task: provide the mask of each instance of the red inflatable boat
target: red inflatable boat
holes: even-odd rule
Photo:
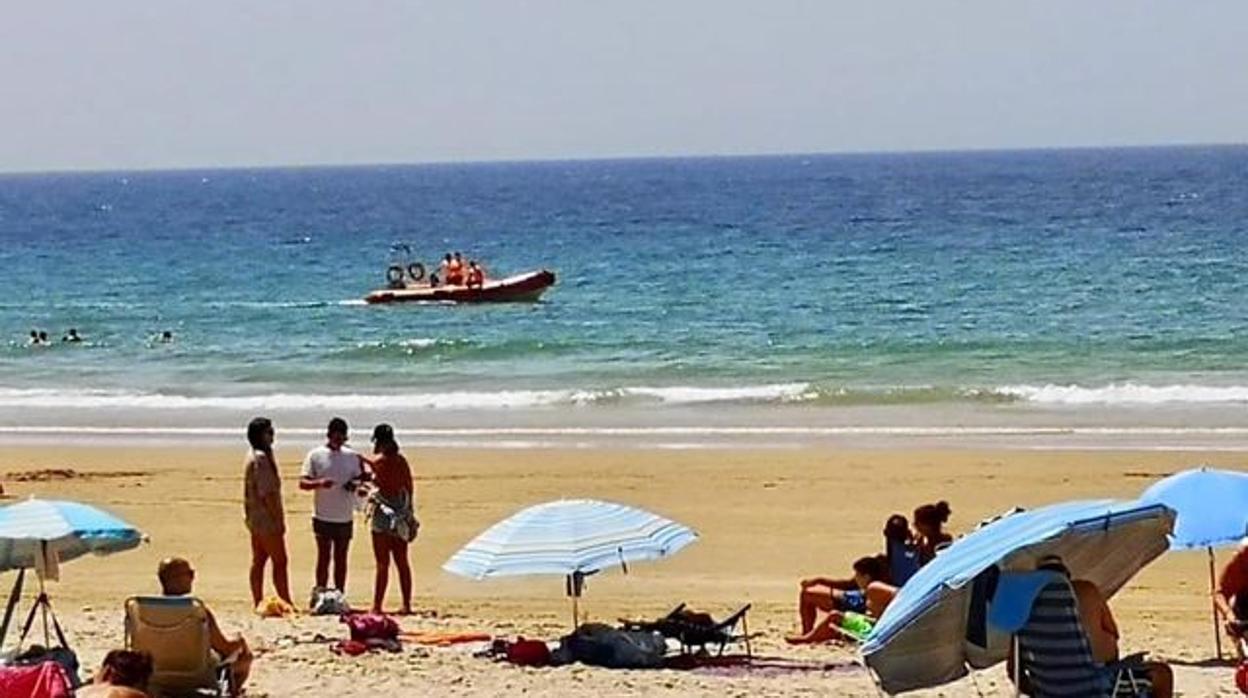
[[[368,304],[383,304],[405,302],[454,302],[458,303],[499,302],[535,302],[556,281],[555,273],[547,270],[540,270],[498,279],[486,280],[481,287],[442,285],[438,286],[412,285],[406,287],[379,289],[369,293],[365,300]]]

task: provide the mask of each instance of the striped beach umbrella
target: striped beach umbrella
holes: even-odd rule
[[[15,609],[21,594],[26,568],[35,568],[39,578],[39,593],[22,630],[18,644],[25,640],[37,612],[42,618],[44,646],[49,646],[49,621],[63,646],[67,645],[44,588],[44,578],[55,580],[59,578],[59,563],[74,559],[88,553],[103,555],[135,548],[142,542],[143,536],[136,528],[119,518],[92,506],[70,501],[32,499],[0,507],[0,571],[19,570],[0,624],[0,648],[4,644]]]
[[[0,571],[37,567],[40,563],[40,556],[54,552],[57,561],[63,562],[91,553],[101,555],[135,548],[141,543],[142,535],[135,527],[115,516],[92,506],[70,501],[32,499],[0,507]]]
[[[577,619],[577,603],[585,576],[616,564],[623,566],[630,562],[660,559],[672,555],[697,539],[696,533],[688,527],[653,513],[621,504],[596,500],[579,499],[555,501],[529,507],[487,529],[451,557],[443,566],[445,571],[476,580],[505,576],[536,575],[561,575],[565,577],[567,594],[573,599],[574,624]]]

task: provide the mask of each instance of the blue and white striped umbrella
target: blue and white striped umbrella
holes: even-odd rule
[[[663,558],[673,554],[697,539],[696,533],[687,527],[647,511],[611,502],[582,499],[554,501],[525,509],[486,530],[462,548],[443,565],[445,571],[477,580],[498,576],[551,574],[565,576],[591,573],[615,564]]]
[[[131,549],[140,545],[143,536],[136,528],[121,519],[92,506],[70,501],[32,499],[0,507],[0,571],[36,567],[36,557],[44,547],[55,552],[59,561],[68,561],[88,553],[105,554]]]
[[[1102,500],[1067,502],[1009,515],[958,539],[905,583],[879,620],[861,648],[866,664],[878,675],[882,688],[891,694],[940,685],[966,675],[968,667],[985,668],[1005,660],[1010,648],[1010,635],[986,628],[980,642],[971,640],[972,615],[983,605],[975,602],[975,579],[994,565],[1002,572],[1033,571],[1037,560],[1052,553],[1060,556],[1075,578],[1093,582],[1108,599],[1142,568],[1166,550],[1176,514],[1161,504]]]

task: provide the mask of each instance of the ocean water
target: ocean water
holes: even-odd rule
[[[625,414],[714,420],[733,407],[766,407],[771,421],[809,423],[811,414],[894,407],[934,416],[965,410],[987,416],[1041,410],[1191,406],[1235,410],[1248,401],[1248,147],[1187,148],[638,160],[327,168],[9,175],[0,182],[0,415],[7,423],[135,422],[143,409],[157,415],[291,411],[465,415],[533,410],[594,422]],[[408,243],[430,262],[453,249],[482,260],[494,275],[549,267],[559,283],[536,305],[367,307],[358,300],[377,286],[394,242]],[[31,328],[59,337],[73,326],[88,340],[80,345],[27,346]],[[176,335],[172,345],[152,341],[164,329]]]

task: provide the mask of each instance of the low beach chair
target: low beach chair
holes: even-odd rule
[[[717,645],[717,656],[722,656],[727,645],[741,641],[745,646],[747,656],[752,656],[751,636],[748,630],[747,614],[753,605],[747,604],[723,620],[716,622],[708,615],[689,612],[683,602],[662,618],[653,622],[635,621],[622,621],[626,630],[652,630],[679,642],[683,653],[691,653],[695,647],[705,652],[707,645]],[[738,625],[742,628],[741,634],[735,631]]]
[[[1069,581],[1056,578],[1044,586],[1035,598],[1028,620],[1016,635],[1018,654],[1021,659],[1020,689],[1034,698],[1118,698],[1135,697],[1146,698],[1151,695],[1151,685],[1140,654],[1109,664],[1100,664],[1094,660],[1086,634],[1080,622],[1074,591]]]
[[[148,652],[152,656],[153,671],[149,684],[149,694],[160,697],[201,696],[233,696],[237,693],[232,683],[231,658],[220,661],[210,648],[208,614],[202,602],[192,597],[138,596],[125,601],[125,649]]]

